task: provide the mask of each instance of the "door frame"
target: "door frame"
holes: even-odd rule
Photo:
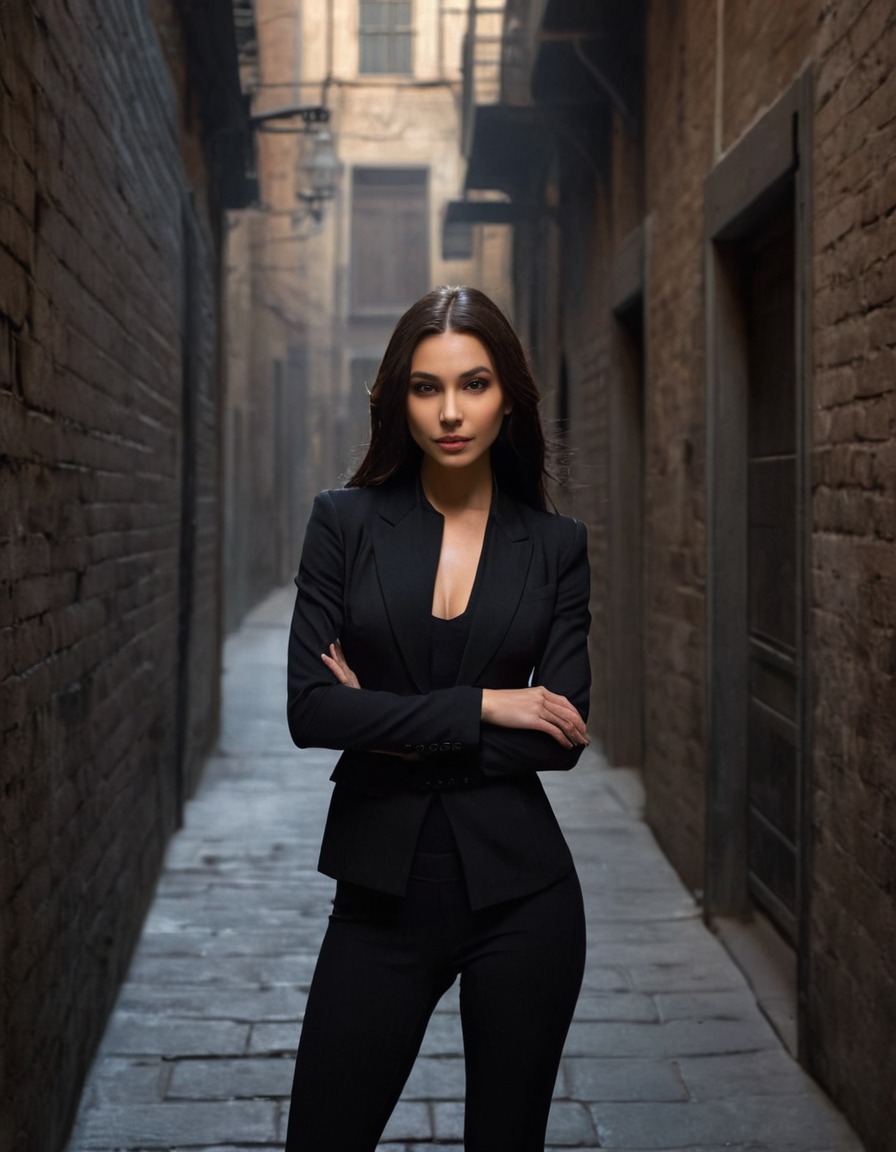
[[[809,655],[811,522],[811,125],[813,86],[811,69],[807,69],[719,162],[706,178],[704,232],[706,289],[707,417],[707,666],[708,765],[706,807],[705,916],[744,916],[750,909],[747,882],[747,455],[746,430],[748,391],[746,333],[734,247],[761,219],[784,188],[793,187],[795,232],[795,329],[797,490],[796,501],[796,655],[800,678],[797,706],[797,751],[800,785],[800,844],[798,857],[797,998],[798,1026],[805,1020],[811,863],[811,701]]]

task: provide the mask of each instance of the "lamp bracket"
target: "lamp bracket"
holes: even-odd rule
[[[328,123],[330,119],[330,110],[323,105],[293,105],[252,115],[249,119],[250,125],[253,129],[272,132],[306,132],[314,127]],[[296,119],[301,120],[301,126],[291,125],[278,125],[270,122],[281,120]]]

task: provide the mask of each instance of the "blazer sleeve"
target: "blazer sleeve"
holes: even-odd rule
[[[344,589],[346,574],[346,551],[342,529],[332,496],[324,491],[315,498],[296,579],[297,593],[288,646],[288,724],[293,741],[300,747],[410,752],[423,746],[450,744],[452,751],[466,752],[479,746],[482,688],[462,686],[404,695],[388,691],[350,688],[337,683],[321,659],[329,644],[340,638],[344,616]]]
[[[591,678],[587,639],[590,625],[590,573],[587,552],[587,533],[584,523],[575,521],[573,538],[560,566],[555,611],[549,635],[533,671],[532,684],[543,686],[567,698],[587,721],[588,716]],[[480,736],[480,767],[486,776],[499,777],[546,770],[570,770],[577,763],[583,750],[582,746],[566,749],[546,733],[532,730],[506,728],[482,722]]]

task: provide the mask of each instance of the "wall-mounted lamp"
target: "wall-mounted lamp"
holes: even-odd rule
[[[259,131],[300,134],[310,138],[309,146],[300,148],[296,177],[296,197],[301,207],[300,211],[293,214],[297,222],[308,216],[316,223],[322,222],[326,203],[334,198],[338,188],[340,166],[336,153],[332,134],[326,126],[330,118],[330,111],[322,105],[294,105],[250,116],[250,125]]]
[[[319,223],[322,219],[326,203],[334,198],[338,187],[340,167],[335,151],[332,134],[326,129],[322,128],[315,131],[312,136],[310,148],[303,151],[304,155],[300,155],[298,163],[297,184],[307,178],[308,188],[297,187],[296,196],[300,203],[304,204],[308,213],[314,221]]]

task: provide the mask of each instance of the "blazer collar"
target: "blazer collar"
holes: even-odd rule
[[[430,690],[430,622],[433,590],[441,547],[443,519],[426,501],[418,478],[414,483],[383,489],[377,506],[378,516],[372,528],[375,559],[380,586],[394,635],[415,685],[421,693]],[[492,530],[483,555],[478,593],[468,640],[459,671],[458,682],[475,683],[500,644],[514,616],[526,581],[533,546],[516,502],[498,491],[491,508]]]

